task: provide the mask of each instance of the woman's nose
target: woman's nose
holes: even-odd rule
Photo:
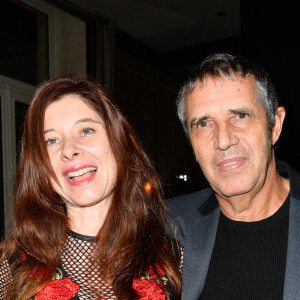
[[[69,141],[64,141],[62,147],[61,158],[65,160],[71,160],[80,155],[81,155],[82,151],[78,146],[76,142],[77,141],[71,140],[67,140]]]

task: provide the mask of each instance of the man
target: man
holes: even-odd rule
[[[197,160],[211,188],[195,193],[169,199],[169,203],[177,217],[179,228],[179,240],[184,248],[182,275],[183,281],[182,300],[228,299],[273,299],[295,300],[300,298],[300,175],[285,163],[276,160],[273,147],[278,140],[281,133],[286,110],[278,105],[277,96],[267,73],[259,66],[244,59],[227,54],[211,54],[199,65],[195,73],[181,88],[177,101],[178,115],[189,138]]]

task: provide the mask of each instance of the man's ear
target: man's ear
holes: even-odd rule
[[[278,107],[277,110],[275,117],[275,119],[272,131],[272,145],[274,145],[278,140],[282,131],[283,123],[285,118],[286,112],[284,107]]]

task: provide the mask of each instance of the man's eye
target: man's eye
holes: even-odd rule
[[[95,131],[91,128],[84,128],[81,133],[83,136],[89,135]]]
[[[195,125],[198,127],[203,128],[208,126],[208,122],[206,121],[200,121]]]
[[[243,119],[247,117],[247,114],[245,113],[238,113],[238,115],[237,115],[239,119]]]
[[[199,120],[192,122],[191,126],[191,130],[192,129],[196,130],[194,129],[210,128],[212,125],[212,121],[210,120],[205,120],[201,119],[203,120]]]
[[[46,144],[48,145],[52,145],[57,143],[59,141],[55,138],[50,138],[46,140]]]

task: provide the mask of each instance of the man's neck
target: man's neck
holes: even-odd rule
[[[284,178],[279,175],[276,169],[275,159],[269,167],[266,179],[262,187],[258,187],[246,194],[229,197],[226,197],[216,194],[216,197],[219,203],[221,210],[225,216],[233,220],[249,222],[258,221],[267,218],[272,215],[281,207],[288,195],[290,188],[289,180]]]

